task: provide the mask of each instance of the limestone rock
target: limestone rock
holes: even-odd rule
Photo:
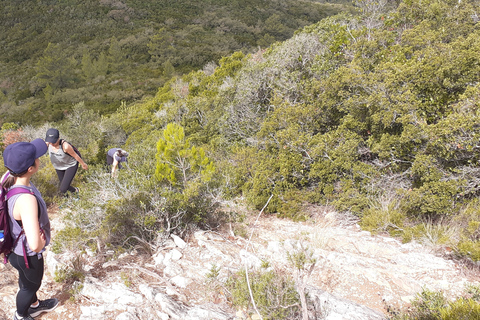
[[[171,236],[176,246],[180,248],[180,249],[184,249],[187,245],[187,244],[184,240],[177,236],[173,234],[171,234]]]
[[[377,311],[374,310],[345,299],[337,297],[323,290],[309,286],[307,290],[310,300],[314,303],[317,314],[313,315],[314,319],[333,320],[385,320],[388,318]]]

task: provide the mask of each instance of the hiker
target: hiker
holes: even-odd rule
[[[31,142],[17,142],[6,147],[3,153],[4,165],[8,170],[1,179],[6,190],[14,189],[11,187],[18,187],[26,189],[33,193],[22,193],[14,195],[8,199],[8,210],[12,235],[15,242],[12,253],[8,254],[8,260],[14,268],[18,270],[19,278],[19,290],[16,296],[16,310],[14,320],[26,319],[30,320],[42,313],[53,310],[58,304],[58,299],[38,300],[37,293],[41,285],[44,272],[44,260],[42,254],[50,241],[50,223],[45,202],[40,193],[30,180],[33,175],[38,171],[40,163],[39,157],[43,156],[47,151],[47,144],[41,139],[36,139]]]
[[[121,164],[121,162],[127,162],[128,152],[120,148],[112,148],[108,150],[107,155],[107,163],[108,165],[112,165],[111,172],[111,176],[114,177],[116,176],[117,168],[119,170],[123,168]]]
[[[78,188],[71,186],[73,179],[76,174],[79,162],[83,169],[87,171],[88,167],[79,154],[75,151],[73,146],[69,143],[60,138],[58,129],[51,128],[47,130],[45,141],[48,145],[48,149],[51,161],[56,171],[60,184],[59,186],[61,194],[65,196],[67,191],[74,193],[78,193]]]

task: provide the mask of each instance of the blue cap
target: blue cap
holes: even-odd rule
[[[6,147],[3,153],[4,164],[6,168],[10,170],[12,173],[19,174],[27,171],[30,166],[34,165],[35,160],[40,157],[46,153],[48,148],[44,140],[38,138],[29,143],[30,142],[17,142],[10,145]]]

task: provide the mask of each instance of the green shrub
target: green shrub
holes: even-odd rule
[[[298,319],[300,315],[300,311],[299,307],[300,303],[299,297],[294,287],[294,283],[292,279],[279,271],[271,271],[262,270],[258,271],[248,271],[248,277],[255,305],[264,319]],[[253,309],[250,296],[245,270],[241,270],[228,278],[226,285],[230,293],[229,299],[234,306],[245,308],[253,313]]]
[[[471,296],[471,298],[477,301],[480,301],[480,286],[479,284],[475,285],[471,284],[469,284],[466,286],[466,290]]]
[[[52,251],[55,253],[60,253],[69,250],[73,251],[83,247],[85,245],[89,238],[86,232],[82,231],[80,227],[75,227],[67,226],[57,232],[52,242]]]
[[[57,198],[59,195],[59,183],[58,178],[56,172],[51,163],[49,158],[45,156],[41,160],[40,170],[32,177],[32,181],[41,193],[43,198],[47,204],[51,203],[56,202]]]
[[[393,235],[399,235],[400,231],[403,227],[406,217],[398,210],[394,208],[396,204],[392,203],[385,208],[373,206],[365,210],[362,216],[360,221],[360,225],[363,230],[369,231],[373,233],[386,231]]]
[[[429,221],[407,226],[403,229],[402,237],[404,242],[408,242],[414,239],[421,243],[422,243],[431,247],[444,246],[448,246],[452,247],[456,246],[458,242],[459,228],[449,220],[444,221],[439,221],[435,222]]]
[[[480,241],[474,241],[466,239],[460,241],[457,245],[456,251],[461,255],[464,256],[471,258],[474,261],[480,261]]]
[[[416,157],[411,169],[411,174],[413,182],[414,187],[418,187],[427,182],[436,182],[440,180],[443,175],[441,171],[437,168],[438,164],[435,160],[433,156],[420,154]]]
[[[105,207],[105,212],[101,227],[96,232],[98,236],[104,238],[104,242],[120,246],[138,243],[131,237],[135,237],[147,242],[151,241],[156,237],[156,233],[161,230],[161,226],[153,213],[153,209],[151,205],[151,200],[147,194],[141,192],[132,195],[128,198],[109,201]]]
[[[448,301],[441,292],[436,292],[425,289],[420,293],[416,297],[412,304],[410,310],[402,312],[396,315],[391,319],[395,320],[471,320],[480,319],[480,304],[473,298],[460,297],[453,301]]]
[[[83,269],[83,263],[80,255],[78,255],[72,259],[68,265],[63,266],[55,271],[54,281],[63,283],[70,284],[76,281],[83,281],[85,277],[85,273]]]
[[[459,225],[462,231],[462,234],[464,237],[473,241],[480,240],[480,199],[476,198],[468,202],[454,219],[454,222]]]
[[[281,196],[281,202],[279,210],[279,217],[292,219],[294,221],[304,221],[308,219],[308,217],[303,210],[303,205],[306,201],[305,193],[299,190],[286,190]]]
[[[444,320],[467,320],[480,319],[480,304],[476,301],[472,299],[459,298],[459,299],[449,303],[447,307],[440,309],[440,314],[439,319]]]
[[[443,294],[444,293],[431,291],[425,288],[421,293],[417,294],[416,297],[412,303],[412,311],[410,314],[412,317],[412,319],[425,320],[433,320],[438,319],[441,310],[447,303],[447,301]]]
[[[459,194],[462,183],[461,181],[450,180],[452,181],[437,181],[424,183],[421,187],[406,191],[399,192],[405,197],[402,199],[401,208],[411,217],[422,217],[438,218],[442,216],[449,216],[456,211],[456,196]]]
[[[350,212],[360,217],[364,211],[369,205],[369,196],[362,191],[362,190],[355,186],[353,181],[345,179],[341,179],[343,180],[339,183],[341,191],[334,194],[330,197],[333,199],[332,203],[338,211],[345,212]]]

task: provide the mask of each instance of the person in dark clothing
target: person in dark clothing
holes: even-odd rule
[[[120,148],[112,148],[108,150],[107,155],[107,164],[112,166],[111,171],[111,177],[115,177],[117,172],[117,168],[119,170],[123,168],[121,163],[123,162],[127,163],[128,152]]]
[[[38,300],[37,293],[41,285],[44,272],[44,264],[43,253],[51,238],[51,229],[46,204],[38,190],[31,181],[31,177],[38,171],[40,163],[39,158],[47,152],[47,144],[41,139],[36,139],[30,143],[26,142],[17,142],[6,147],[3,153],[4,165],[8,170],[3,176],[1,180],[3,186],[7,191],[16,188],[25,188],[31,193],[19,193],[8,198],[8,207],[9,221],[14,241],[13,251],[8,255],[8,259],[11,264],[18,272],[19,276],[18,280],[19,290],[16,296],[16,310],[13,320],[19,320],[23,319],[32,320],[41,313],[53,310],[58,304],[58,299]]]
[[[66,195],[67,190],[73,193],[78,192],[78,188],[71,186],[73,179],[76,174],[79,162],[83,169],[87,171],[88,167],[84,161],[75,151],[69,143],[60,139],[59,133],[58,129],[50,128],[47,132],[45,141],[48,145],[48,149],[51,161],[56,171],[60,183],[59,187],[61,194]]]

